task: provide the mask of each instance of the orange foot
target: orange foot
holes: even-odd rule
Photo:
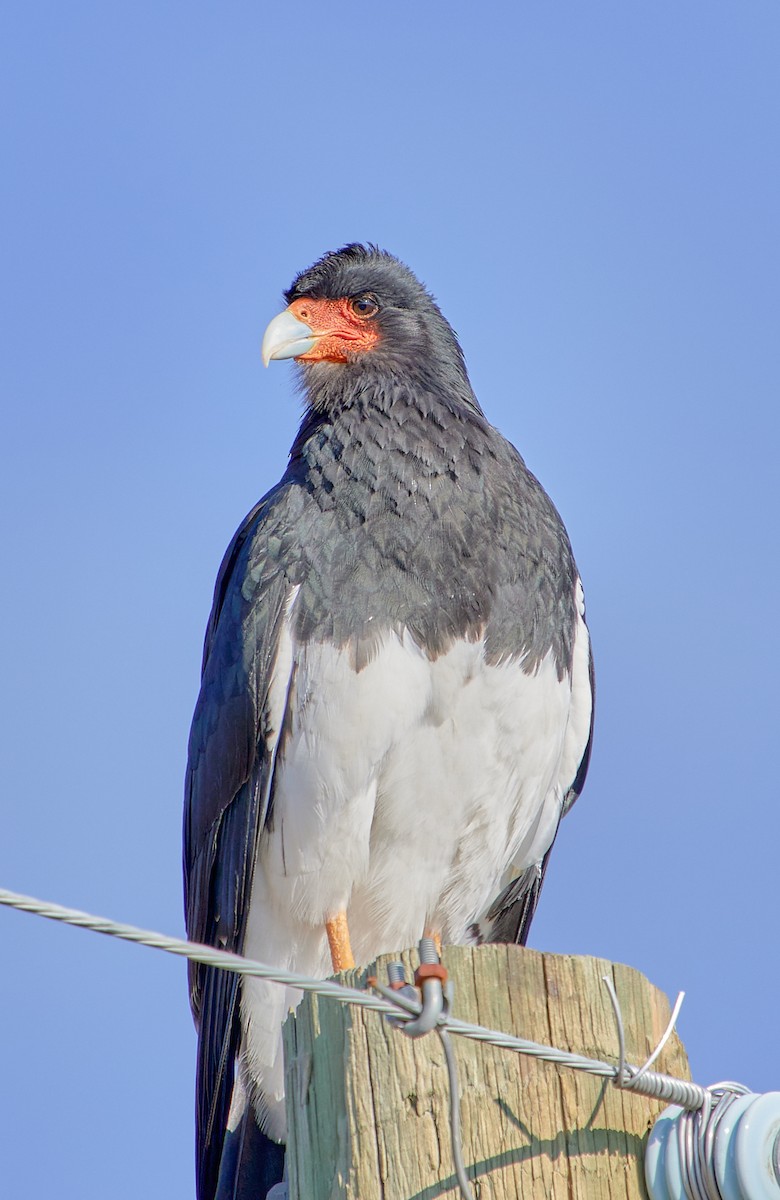
[[[326,930],[330,949],[333,971],[338,972],[354,967],[355,963],[351,947],[346,912],[341,910],[333,919],[326,921]]]

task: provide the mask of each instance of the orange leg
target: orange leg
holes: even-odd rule
[[[355,963],[350,942],[346,913],[342,911],[326,923],[326,930],[330,949],[332,964],[334,972],[338,972],[354,967]]]

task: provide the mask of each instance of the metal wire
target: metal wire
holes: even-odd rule
[[[197,943],[151,931],[0,888],[0,905],[5,906],[166,952],[200,963],[243,975],[258,977],[395,1017],[402,1021],[412,1020],[420,1009],[400,994],[380,989],[381,995],[344,986],[333,981],[304,976]],[[479,1042],[520,1053],[618,1082],[618,1068],[612,1064],[463,1021],[444,1013],[438,1027]],[[623,1070],[630,1072],[632,1089],[643,1095],[678,1105],[689,1110],[699,1109],[707,1103],[708,1090],[698,1085],[666,1075],[626,1065]]]
[[[681,1113],[676,1122],[676,1132],[680,1171],[686,1193],[690,1200],[723,1200],[715,1173],[714,1164],[714,1152],[720,1123],[731,1106],[739,1096],[749,1094],[749,1090],[739,1083],[725,1082],[714,1085],[710,1090],[705,1104],[700,1110]]]
[[[666,1028],[658,1044],[642,1067],[637,1068],[625,1063],[625,1039],[622,1013],[614,986],[608,976],[601,977],[607,989],[615,1017],[619,1049],[618,1065],[614,1072],[613,1083],[617,1088],[661,1099],[670,1099],[663,1090],[670,1077],[656,1074],[648,1069],[656,1061],[674,1030],[685,995],[684,991],[679,993]],[[709,1102],[709,1092],[698,1085],[678,1080],[679,1085],[685,1084],[691,1101],[701,1101],[686,1104],[678,1097],[673,1101],[686,1109],[698,1109]],[[685,1093],[681,1086],[680,1095]]]
[[[446,1030],[439,1028],[437,1032],[444,1051],[448,1075],[450,1102],[449,1108],[452,1157],[459,1186],[463,1200],[476,1200],[463,1164],[460,1111],[460,1096],[456,1062],[450,1037]]]
[[[300,975],[203,944],[173,937],[10,891],[0,888],[0,905],[27,912],[63,923],[159,950],[196,962],[238,974],[261,978],[349,1003],[378,1012],[398,1016],[398,1009],[394,1005],[366,991],[350,988],[332,981]]]

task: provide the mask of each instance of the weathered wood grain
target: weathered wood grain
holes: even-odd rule
[[[284,1028],[288,1095],[290,1200],[431,1200],[458,1196],[450,1146],[447,1075],[440,1043],[435,1034],[414,1042],[392,1028],[379,1015],[309,995]],[[641,1169],[646,1134],[663,1105],[618,1091],[602,1079],[454,1037],[460,1081],[464,1160],[479,1200],[635,1200],[646,1197]],[[628,1061],[643,1063],[659,1040],[669,1018],[669,1001],[636,970],[601,959],[544,954],[514,946],[446,947],[443,958],[455,985],[453,1015],[537,1041],[614,1062],[618,1056],[615,1026],[602,975],[612,977],[624,1014]],[[655,1068],[688,1079],[687,1057],[678,1038],[673,1036]],[[380,958],[377,969],[383,979],[387,960],[403,958],[410,978],[416,956],[408,953]],[[360,987],[369,971],[345,972],[344,981]]]

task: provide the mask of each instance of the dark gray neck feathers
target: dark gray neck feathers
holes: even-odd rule
[[[295,634],[300,639],[331,640],[350,648],[357,668],[370,659],[385,632],[407,630],[432,658],[447,650],[455,638],[485,639],[486,657],[492,663],[521,658],[527,671],[534,671],[548,652],[553,652],[560,676],[570,669],[575,621],[574,598],[576,571],[568,539],[556,510],[514,449],[485,419],[473,398],[452,400],[402,385],[375,384],[366,374],[359,385],[331,405],[308,410],[293,446],[287,473],[263,506],[263,519],[247,548],[252,577],[280,567],[300,589],[295,608]]]

